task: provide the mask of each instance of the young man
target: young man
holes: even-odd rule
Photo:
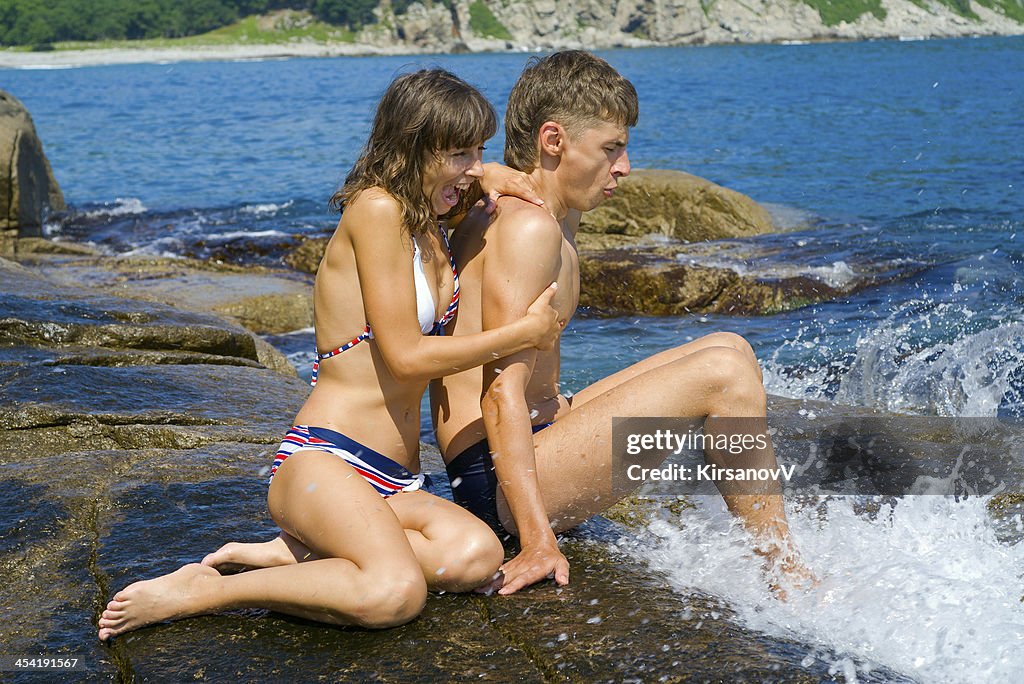
[[[600,381],[569,398],[559,392],[559,345],[544,353],[533,349],[436,381],[431,388],[435,425],[456,501],[492,525],[495,531],[516,533],[522,546],[519,555],[503,565],[502,594],[509,594],[551,575],[559,585],[569,582],[569,563],[559,550],[555,535],[606,509],[630,490],[614,486],[612,475],[612,417],[705,417],[706,434],[728,432],[731,418],[751,418],[766,438],[765,394],[757,361],[747,342],[735,334],[717,333],[656,355]],[[553,281],[559,286],[553,304],[568,321],[577,306],[580,282],[575,237],[580,215],[612,196],[620,178],[631,172],[626,149],[630,129],[638,120],[636,89],[603,60],[583,51],[565,51],[530,63],[511,92],[506,115],[505,163],[525,173],[544,202],[542,207],[509,197],[502,198],[493,216],[474,209],[460,225],[453,244],[461,272],[461,304],[453,335],[465,335],[493,328],[522,316],[533,299]],[[758,550],[774,571],[801,572],[788,546],[788,529],[777,482],[752,493],[719,485],[729,508],[758,539]],[[749,449],[738,455],[712,448],[704,454],[709,464],[777,467],[769,441],[764,449]]]

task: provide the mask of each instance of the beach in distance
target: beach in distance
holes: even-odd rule
[[[499,40],[453,54],[427,44],[386,48],[395,54],[363,54],[357,42],[1,52],[0,87],[26,104],[69,208],[48,218],[42,239],[0,260],[0,549],[7,585],[0,594],[5,648],[77,656],[91,679],[376,679],[800,681],[881,682],[1014,682],[1024,668],[1024,454],[1024,300],[1024,146],[1024,38],[1019,36],[847,42],[838,34],[829,42],[630,47],[597,51],[637,87],[641,115],[627,146],[634,174],[609,210],[594,214],[579,243],[588,300],[562,337],[563,390],[573,392],[640,359],[715,331],[734,331],[749,340],[762,366],[778,463],[795,482],[786,511],[807,563],[821,573],[822,590],[781,604],[765,586],[742,532],[717,498],[668,480],[562,540],[575,575],[567,588],[545,583],[511,597],[430,596],[423,616],[405,627],[379,632],[331,628],[256,610],[149,626],[103,647],[95,641],[97,615],[116,589],[200,558],[227,539],[262,540],[274,532],[265,510],[270,455],[306,394],[315,350],[309,293],[318,258],[339,217],[326,206],[366,140],[374,106],[395,74],[440,65],[474,84],[503,113],[512,86],[530,55]],[[628,184],[684,183],[683,172],[743,195],[760,228],[742,233],[685,237],[669,228],[669,204],[626,194]],[[423,425],[424,469],[445,482],[427,416]],[[501,161],[504,138],[500,123],[483,161]],[[623,205],[654,216],[639,228],[624,218]],[[868,445],[888,466],[860,476],[876,462],[852,448]],[[696,473],[693,461],[677,460],[664,473]],[[812,487],[823,483],[847,489],[826,499]],[[835,459],[823,465],[815,450],[826,440]]]

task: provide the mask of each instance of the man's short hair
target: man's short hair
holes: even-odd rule
[[[638,97],[634,86],[603,59],[584,51],[573,50],[558,52],[543,58],[531,58],[510,94],[505,117],[505,164],[523,172],[531,172],[538,163],[537,137],[541,125],[547,121],[559,122],[574,138],[597,124],[607,122],[626,127],[636,126],[639,113]]]

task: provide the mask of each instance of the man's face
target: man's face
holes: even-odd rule
[[[566,194],[570,207],[582,211],[589,211],[611,196],[618,185],[618,179],[630,173],[630,166],[626,149],[629,135],[629,128],[606,122],[601,122],[576,135],[568,135],[560,166],[564,165]]]

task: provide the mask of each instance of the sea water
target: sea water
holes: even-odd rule
[[[768,205],[783,231],[767,236],[678,247],[678,260],[759,275],[802,275],[853,292],[839,299],[771,316],[694,315],[678,317],[577,318],[563,337],[564,387],[572,392],[643,357],[718,330],[734,330],[749,339],[761,360],[769,393],[827,400],[897,412],[941,416],[1024,417],[1024,116],[1024,38],[988,38],[938,41],[645,49],[601,53],[635,83],[641,99],[641,122],[631,133],[629,152],[633,167],[682,169],[741,191]],[[500,111],[527,54],[496,54],[100,66],[66,70],[0,70],[0,85],[27,104],[72,211],[46,226],[52,238],[89,242],[110,253],[180,255],[274,265],[304,237],[328,235],[336,222],[325,203],[361,149],[376,101],[395,73],[422,66],[444,65],[480,87]],[[808,646],[805,658],[825,660],[839,678],[854,682],[876,663],[924,681],[1015,681],[1024,670],[1024,533],[1019,515],[992,516],[985,498],[906,497],[873,508],[856,499],[790,503],[790,522],[807,563],[823,579],[820,589],[782,604],[770,598],[742,532],[715,497],[699,498],[699,510],[678,519],[655,519],[644,535],[623,537],[621,546],[662,571],[673,587],[719,596],[746,623],[765,632],[794,637]],[[305,373],[312,356],[311,330],[272,338]],[[501,132],[488,144],[487,160],[500,160]]]

